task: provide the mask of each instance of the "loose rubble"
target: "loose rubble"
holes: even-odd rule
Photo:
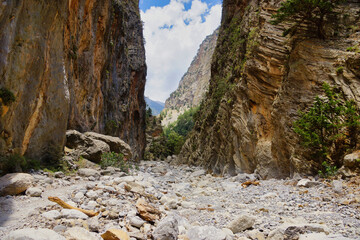
[[[42,234],[55,239],[122,239],[141,240],[145,239],[168,240],[176,239],[191,240],[235,240],[324,239],[360,239],[360,178],[356,177],[349,180],[334,180],[294,177],[294,179],[278,180],[274,179],[262,180],[256,175],[240,173],[236,176],[217,177],[206,173],[203,169],[182,165],[172,165],[170,161],[142,161],[137,171],[133,169],[128,176],[116,168],[107,169],[108,174],[104,175],[97,169],[80,169],[75,175],[67,176],[58,172],[53,176],[41,171],[30,174],[31,184],[27,187],[26,194],[13,196],[9,195],[0,198],[0,239],[19,239],[25,235],[32,239],[41,239]],[[66,209],[47,199],[50,197],[60,197],[65,203],[78,209]],[[92,218],[78,210],[97,212]],[[258,183],[244,186],[246,182]]]

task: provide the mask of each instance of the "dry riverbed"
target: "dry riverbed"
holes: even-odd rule
[[[107,171],[85,169],[72,176],[66,176],[60,173],[51,176],[43,172],[33,173],[35,189],[27,195],[0,197],[0,239],[20,239],[15,234],[37,235],[39,240],[42,233],[49,239],[70,239],[83,240],[102,239],[100,235],[110,228],[120,229],[127,233],[131,239],[164,239],[214,240],[247,239],[258,240],[267,239],[271,240],[294,239],[360,239],[360,177],[347,180],[317,180],[309,178],[301,178],[282,180],[259,180],[256,175],[242,174],[232,177],[215,177],[198,168],[182,165],[178,166],[163,162],[141,162],[138,170],[134,170],[128,175],[111,168]],[[65,210],[55,203],[48,200],[48,196],[56,196],[75,207],[100,212],[96,217],[90,217],[75,210]],[[139,199],[159,210],[161,214],[153,213],[152,218],[144,220],[144,214],[140,214],[138,206]]]

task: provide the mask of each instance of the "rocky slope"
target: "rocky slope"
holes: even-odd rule
[[[163,125],[176,121],[178,115],[182,113],[189,108],[198,106],[205,95],[205,94],[208,89],[211,72],[211,66],[212,56],[215,49],[219,31],[217,28],[214,33],[206,37],[204,41],[201,44],[196,55],[188,69],[180,81],[178,87],[170,96],[165,102],[164,118]]]
[[[358,45],[360,38],[359,26],[360,17],[359,13],[360,5],[358,0],[348,1],[337,10],[337,16],[326,24],[327,40],[316,39],[315,27],[304,23],[295,36],[282,37],[283,31],[290,26],[283,24],[275,26],[270,24],[271,16],[280,6],[280,0],[271,1],[239,0],[224,0],[222,22],[217,45],[213,59],[209,92],[204,103],[194,131],[183,147],[181,158],[183,162],[202,165],[216,173],[227,173],[234,174],[238,171],[251,172],[257,171],[264,178],[289,176],[297,172],[310,173],[314,166],[313,162],[306,158],[297,138],[292,129],[292,123],[298,116],[298,110],[303,110],[311,104],[315,96],[321,94],[321,86],[325,82],[340,88],[348,99],[354,99],[360,106],[360,68],[360,54],[346,49]],[[343,66],[343,72],[339,74],[336,69]]]
[[[118,136],[131,145],[137,158],[142,156],[145,144],[145,104],[143,95],[145,82],[146,70],[142,31],[137,1],[102,0],[81,1],[77,0],[57,1],[30,1],[3,1],[0,7],[0,86],[14,93],[16,100],[0,120],[0,149],[2,153],[14,150],[33,158],[41,157],[50,145],[57,147],[64,145],[66,129],[75,129],[81,131],[94,131]]]
[[[27,187],[26,195],[0,197],[0,239],[20,239],[15,237],[25,236],[31,240],[49,239],[51,233],[52,239],[101,240],[100,235],[112,228],[122,230],[124,235],[137,239],[240,240],[254,240],[305,239],[342,240],[359,239],[360,230],[359,207],[360,201],[359,176],[348,181],[303,179],[298,176],[294,179],[282,180],[257,180],[258,176],[253,174],[239,174],[234,177],[221,178],[208,174],[202,169],[185,165],[175,166],[164,161],[158,162],[147,161],[140,163],[139,170],[133,170],[128,177],[118,169],[110,168],[106,170],[80,169],[77,174],[66,176],[60,172],[50,175],[45,172],[32,173],[31,185]],[[64,209],[47,199],[56,196],[75,207],[99,212],[98,216],[90,217],[76,210]],[[149,220],[139,206],[140,201],[144,201],[154,207],[153,222]],[[47,238],[40,238],[40,233],[47,234]],[[39,229],[36,236],[33,232],[35,228]],[[254,183],[247,186],[248,181]]]

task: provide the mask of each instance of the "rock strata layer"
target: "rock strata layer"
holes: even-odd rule
[[[240,171],[250,173],[256,171],[264,178],[281,178],[290,176],[297,172],[312,174],[318,167],[309,157],[292,128],[292,123],[299,117],[298,110],[303,111],[312,104],[316,95],[322,95],[322,83],[327,83],[340,89],[344,94],[346,99],[354,99],[357,105],[360,106],[360,71],[358,67],[360,62],[360,54],[349,50],[360,42],[359,28],[354,30],[349,26],[358,26],[360,22],[359,12],[360,8],[359,1],[348,1],[336,9],[336,19],[329,19],[325,27],[328,40],[317,39],[313,26],[303,23],[295,36],[282,37],[284,30],[292,25],[287,24],[273,25],[269,22],[282,1],[224,0],[222,22],[211,68],[211,77],[209,91],[200,112],[192,134],[183,147],[180,158],[187,163],[201,165],[217,174],[235,174]],[[341,74],[337,69],[342,69]]]
[[[80,1],[76,0],[68,1],[4,1],[0,6],[0,87],[5,88],[13,93],[16,99],[0,120],[0,149],[2,153],[14,150],[33,158],[39,158],[49,151],[50,146],[58,147],[64,145],[66,129],[75,129],[81,132],[90,131],[105,133],[119,137],[132,146],[136,158],[142,157],[145,145],[145,112],[144,89],[146,72],[145,57],[142,29],[137,1],[101,0]]]

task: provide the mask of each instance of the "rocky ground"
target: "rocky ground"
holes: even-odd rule
[[[22,239],[15,237],[36,235],[38,239],[70,239],[83,240],[102,239],[101,234],[112,228],[120,229],[127,233],[131,239],[185,239],[194,240],[267,239],[271,240],[292,239],[360,239],[360,178],[353,178],[349,180],[319,180],[298,177],[284,180],[258,180],[256,175],[240,174],[234,177],[218,177],[207,174],[203,169],[182,165],[178,166],[165,162],[141,162],[137,170],[132,170],[129,176],[112,168],[105,170],[83,169],[70,177],[58,172],[54,176],[44,172],[33,173],[34,180],[32,188],[28,189],[25,195],[0,197],[0,239]],[[75,207],[100,212],[96,217],[90,217],[76,210],[67,210],[48,200],[48,196],[56,196]],[[125,236],[117,239],[129,239]],[[40,228],[36,230],[30,228]]]

